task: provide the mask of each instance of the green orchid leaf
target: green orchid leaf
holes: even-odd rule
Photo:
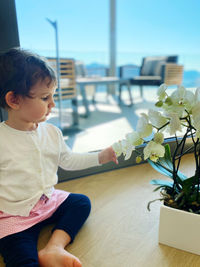
[[[167,170],[166,167],[165,167],[160,164],[156,162],[154,162],[149,159],[147,160],[148,162],[155,170],[168,177],[173,178],[173,174],[171,170]]]
[[[157,187],[152,191],[155,192],[167,186],[161,185]]]
[[[197,196],[196,192],[194,193],[193,191],[193,194],[188,197],[190,198],[187,198],[188,203],[192,204],[196,202],[198,206],[198,203],[196,201]]]
[[[173,183],[169,181],[161,180],[152,180],[151,179],[150,184],[154,185],[158,185],[164,187],[168,187],[173,188]]]
[[[171,152],[169,144],[167,144],[163,147],[165,147],[165,152],[164,157],[159,159],[158,162],[162,163],[160,164],[163,165],[172,171],[173,171],[173,167],[171,155]]]
[[[166,144],[165,147],[165,154],[163,158],[160,158],[158,162],[162,165],[166,167],[172,171],[173,174],[173,165],[172,161],[171,152],[169,144]],[[188,178],[184,175],[184,174],[179,171],[178,170],[177,175],[179,179],[180,177],[181,181],[179,181],[180,183],[186,179]]]
[[[191,177],[184,180],[182,185],[183,187],[183,191],[186,192],[190,192],[191,189],[193,191],[192,187],[198,184],[198,177],[195,176],[195,175]]]
[[[156,162],[154,162],[149,159],[147,160],[150,165],[157,171],[164,175],[173,179],[173,166],[172,161],[170,148],[169,144],[166,144],[165,147],[165,154],[163,158],[161,158]],[[182,182],[187,178],[184,174],[179,171],[178,170],[176,179],[178,183],[182,185]]]
[[[175,201],[177,201],[181,199],[183,197],[184,193],[183,191],[181,192],[177,195],[176,196]]]
[[[182,182],[187,179],[188,179],[187,176],[186,176],[182,173],[179,171],[177,173],[178,178],[180,178],[181,182]]]
[[[149,159],[148,158],[148,162],[155,170],[168,177],[173,178],[173,165],[171,161],[171,156],[170,147],[167,143],[165,146],[165,155],[164,157],[159,159],[157,162],[154,162]]]
[[[165,154],[164,158],[169,162],[172,162],[171,153],[170,147],[169,144],[165,144],[164,148],[165,146]]]

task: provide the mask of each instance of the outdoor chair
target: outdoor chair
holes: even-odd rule
[[[60,79],[61,97],[61,101],[70,99],[72,102],[73,114],[72,112],[73,120],[73,125],[77,125],[78,123],[78,105],[77,96],[76,83],[75,64],[74,59],[62,58],[59,59],[60,67]],[[56,72],[57,74],[57,65],[56,58],[47,58],[51,66]],[[59,97],[58,88],[54,96],[55,101],[59,101]]]
[[[76,60],[75,63],[75,67],[76,79],[82,78],[86,78],[91,77],[88,73],[85,65],[82,61]],[[96,85],[90,84],[92,85],[86,85],[85,88],[86,97],[88,96],[92,97],[92,101],[94,102],[96,90]],[[77,89],[79,89],[79,87],[77,84]]]
[[[120,91],[121,89],[121,84],[125,85],[127,90],[128,90],[130,102],[130,105],[134,104],[133,103],[132,97],[131,95],[129,79],[120,78],[115,76],[108,76],[108,69],[103,67],[104,71],[103,73],[102,68],[95,68],[93,69],[94,73],[96,72],[96,74],[92,74],[88,74],[88,70],[86,69],[85,64],[81,61],[76,61],[75,63],[76,75],[76,81],[78,89],[80,89],[80,92],[83,98],[83,103],[85,107],[86,111],[86,116],[90,115],[89,114],[89,111],[87,99],[88,96],[92,97],[92,102],[94,103],[96,102],[95,95],[97,91],[98,86],[105,86],[107,91],[107,96],[109,93],[109,86],[116,85],[118,85],[119,89]],[[121,97],[119,97],[119,101],[121,104]]]
[[[140,92],[142,98],[143,96],[143,86],[159,86],[163,83],[167,84],[168,85],[181,85],[183,77],[183,66],[177,64],[178,58],[178,56],[156,56],[152,57],[144,57],[142,61],[142,64],[140,70],[140,74],[141,75],[130,78],[130,84],[132,85],[136,85],[140,87]],[[119,73],[120,77],[123,77],[124,66],[120,66]]]
[[[86,77],[88,76],[86,67],[84,63],[82,61],[76,60],[75,63],[75,70],[76,76],[77,78],[82,77]]]

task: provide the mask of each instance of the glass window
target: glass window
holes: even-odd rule
[[[182,65],[184,69],[181,84],[188,88],[198,87],[200,83],[200,64],[199,42],[200,37],[198,33],[200,24],[198,11],[200,7],[200,3],[196,0],[182,1],[180,6],[180,1],[164,1],[153,0],[131,1],[116,0],[116,61],[117,65],[116,75],[128,80],[141,74],[142,61],[144,57],[158,57],[177,56],[177,64]],[[55,30],[46,18],[53,22],[57,21],[59,53],[60,58],[73,58],[76,64],[76,76],[97,79],[108,75],[109,63],[109,1],[105,0],[100,1],[84,0],[67,1],[63,0],[57,1],[50,0],[37,1],[16,0],[16,5],[21,46],[34,51],[46,57],[56,57],[56,45]],[[119,90],[117,84],[115,88],[115,94],[111,94],[108,85],[96,84],[86,85],[83,90],[86,95],[87,105],[84,101],[84,95],[80,85],[76,85],[77,94],[75,99],[68,99],[62,100],[62,121],[61,125],[67,144],[75,151],[81,152],[98,150],[104,148],[121,139],[136,126],[138,118],[142,112],[147,112],[149,108],[154,108],[158,85],[152,86],[143,86],[142,96],[140,86],[134,84],[130,87],[133,103],[130,107],[131,99],[126,82],[121,88],[121,101],[119,101]],[[56,101],[56,106],[49,118],[49,122],[59,126],[59,101]],[[155,61],[143,71],[152,76],[152,68],[158,74],[165,62],[161,60],[161,66]],[[171,85],[170,90],[174,90],[175,86]],[[85,112],[88,107],[89,114]]]

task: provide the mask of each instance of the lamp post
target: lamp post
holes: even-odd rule
[[[59,112],[59,128],[62,129],[62,94],[60,86],[60,65],[59,54],[58,37],[58,30],[57,21],[54,21],[54,22],[47,18],[46,18],[48,22],[52,25],[55,30],[55,34],[56,48],[56,58],[57,74],[57,80],[58,96]]]
[[[110,63],[109,72],[109,76],[116,76],[116,0],[110,0],[110,33],[109,38],[110,36],[109,45],[109,51]],[[115,94],[115,85],[110,85],[109,89],[109,93],[114,94]]]

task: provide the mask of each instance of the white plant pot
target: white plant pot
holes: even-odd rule
[[[200,255],[200,215],[199,215],[184,211],[168,207],[163,205],[160,209],[160,213],[159,236],[159,243],[160,243],[179,249]]]

